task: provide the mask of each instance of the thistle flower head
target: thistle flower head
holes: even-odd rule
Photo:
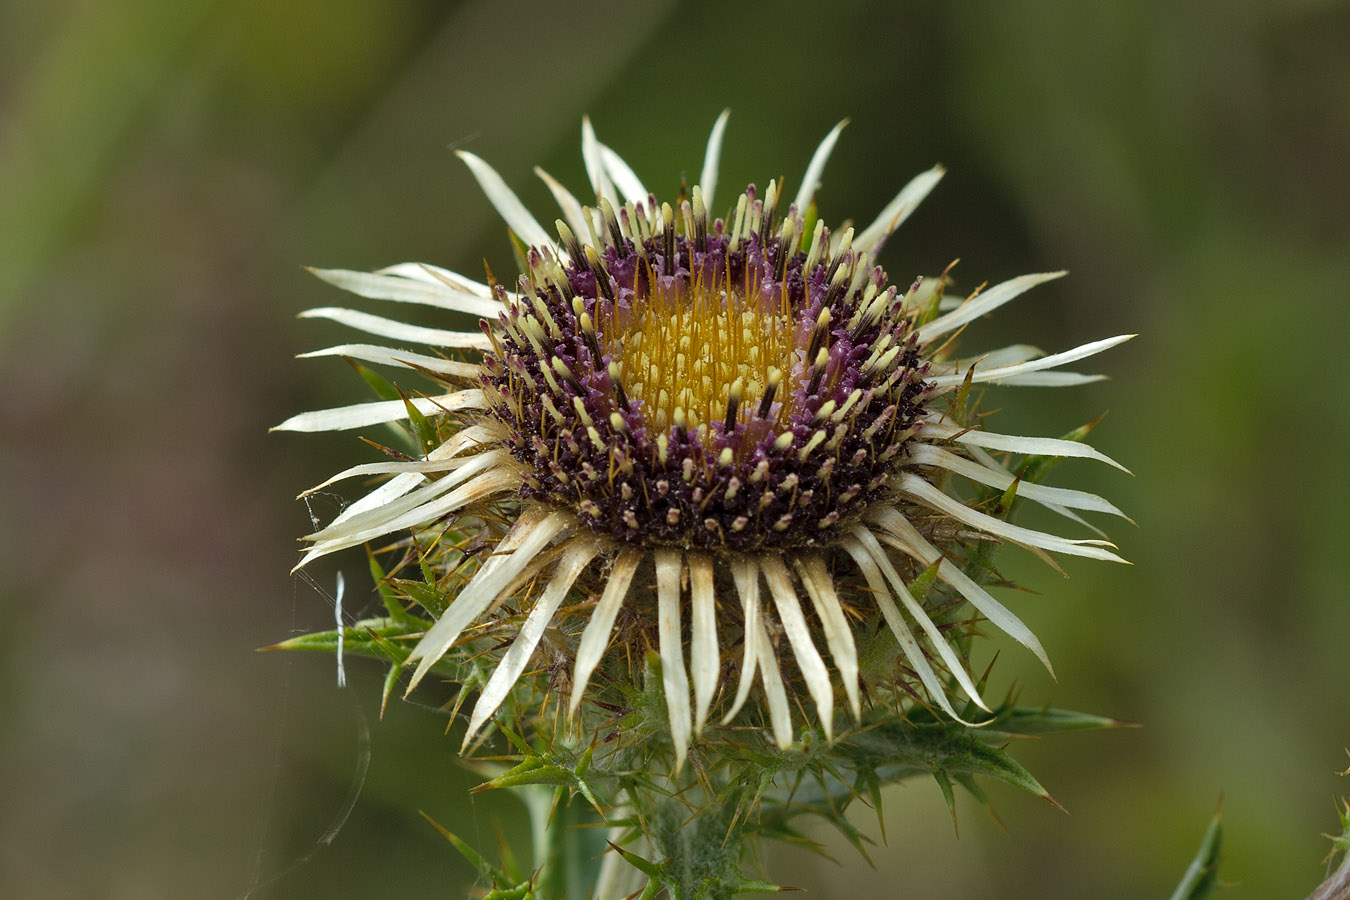
[[[751,188],[739,199],[733,221],[709,221],[700,190],[681,205],[682,231],[670,206],[628,204],[619,216],[603,202],[599,246],[579,243],[565,223],[558,222],[565,253],[560,260],[532,248],[515,304],[506,295],[499,349],[486,362],[494,416],[506,426],[513,456],[524,465],[522,499],[574,510],[586,529],[617,544],[707,552],[725,560],[742,553],[799,550],[836,543],[869,502],[885,491],[897,458],[915,432],[929,387],[910,314],[866,252],[849,248],[851,234],[831,251],[826,230],[818,226],[803,251],[802,220],[794,206],[775,221],[775,185],[760,200]]]
[[[365,297],[425,304],[483,316],[482,331],[462,333],[418,327],[344,308],[310,311],[396,341],[484,353],[479,364],[359,343],[319,352],[417,369],[462,387],[440,395],[301,414],[280,427],[300,430],[351,428],[423,414],[452,423],[424,459],[360,466],[336,477],[380,473],[394,476],[314,535],[303,561],[376,538],[447,522],[472,529],[488,508],[511,525],[412,653],[412,685],[507,598],[520,598],[525,617],[478,698],[465,744],[500,707],[552,624],[583,609],[583,628],[562,642],[570,661],[573,711],[611,645],[622,610],[626,639],[655,647],[677,765],[716,707],[723,723],[733,721],[759,681],[767,725],[780,747],[794,739],[789,695],[802,686],[827,737],[833,728],[837,688],[852,717],[860,717],[859,622],[885,623],[917,691],[958,720],[949,691],[987,710],[953,637],[911,587],[921,571],[1050,665],[1035,635],[959,563],[961,535],[1022,544],[1042,556],[1050,552],[1120,561],[1109,543],[1021,528],[951,491],[951,479],[1028,499],[1077,520],[1075,509],[1120,514],[1108,501],[1082,492],[1019,482],[997,453],[1108,458],[1080,442],[991,433],[964,418],[951,393],[977,382],[1061,387],[1097,377],[1051,371],[1128,339],[1124,335],[1048,356],[1021,345],[969,360],[948,358],[946,345],[959,328],[1059,273],[1022,276],[944,306],[942,278],[892,284],[875,259],[884,241],[943,176],[938,167],[910,181],[867,229],[834,231],[813,215],[815,188],[842,124],[819,146],[794,199],[775,183],[743,191],[720,218],[712,215],[725,113],[714,127],[700,183],[674,205],[649,193],[626,163],[583,126],[583,154],[596,202],[586,206],[542,171],[563,213],[552,234],[539,225],[493,169],[472,154],[460,154],[525,249],[523,271],[513,284],[482,284],[443,269],[407,264],[372,274],[321,270],[319,276]]]

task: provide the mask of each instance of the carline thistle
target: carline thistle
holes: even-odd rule
[[[575,712],[617,636],[655,646],[677,768],[716,710],[721,724],[735,720],[759,681],[768,728],[780,748],[794,741],[791,699],[802,685],[829,740],[838,698],[855,720],[862,715],[858,643],[874,622],[890,630],[916,687],[950,717],[963,722],[948,691],[988,710],[957,645],[909,586],[923,570],[1050,666],[1036,635],[952,558],[961,534],[1016,543],[1034,551],[1122,561],[1105,539],[1065,537],[1012,524],[961,499],[949,484],[954,478],[1032,501],[1081,523],[1078,510],[1123,515],[1112,503],[1085,492],[1019,481],[997,453],[1091,458],[1120,466],[1081,441],[994,434],[965,419],[945,398],[968,384],[1068,386],[1100,378],[1056,369],[1130,339],[1127,334],[1049,355],[1022,344],[963,359],[949,356],[951,339],[963,326],[1063,272],[1021,276],[944,305],[941,278],[895,286],[875,260],[883,243],[942,178],[937,167],[907,183],[868,228],[833,232],[815,214],[815,190],[844,122],[821,142],[793,199],[776,183],[742,192],[724,217],[712,217],[725,112],[712,129],[700,182],[675,205],[659,202],[624,161],[583,123],[583,155],[596,203],[585,205],[540,169],[563,214],[553,235],[543,229],[490,165],[468,152],[459,153],[522,246],[523,273],[509,288],[427,265],[405,264],[372,273],[318,269],[319,277],[367,298],[418,303],[483,317],[480,331],[458,332],[415,326],[353,310],[329,308],[309,311],[395,341],[482,354],[479,364],[370,344],[345,344],[314,353],[418,369],[455,389],[411,401],[422,414],[452,422],[448,436],[423,459],[361,465],[328,479],[377,474],[393,476],[313,535],[303,561],[400,532],[475,527],[489,511],[510,526],[413,651],[410,692],[440,659],[510,598],[524,614],[471,714],[465,747],[500,707],[553,625],[582,616],[583,626],[564,641],[571,666],[570,710]],[[279,428],[306,431],[354,428],[406,417],[404,401],[385,401],[297,415]]]

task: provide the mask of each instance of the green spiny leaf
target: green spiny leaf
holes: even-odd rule
[[[1040,797],[1062,809],[1049,793],[1028,771],[1001,748],[973,741],[969,751],[963,754],[952,754],[943,763],[953,774],[967,772],[997,779]]]
[[[629,851],[610,841],[608,844],[611,849],[620,854],[623,859],[653,880],[664,880],[664,873],[661,866],[646,859],[633,852]]]
[[[922,571],[908,586],[908,590],[915,601],[922,603],[936,579],[942,560],[939,559]]]
[[[483,900],[534,900],[535,896],[532,882],[527,882],[503,889],[495,888],[481,895]]]
[[[431,421],[411,400],[401,389],[397,389],[398,395],[403,401],[407,415],[419,452],[424,455],[429,453],[440,445],[440,441],[435,426]]]
[[[375,618],[362,620],[340,630],[345,653],[368,657],[401,664],[411,652],[414,638],[430,627],[430,623],[409,617],[404,621],[397,621],[391,618]],[[334,653],[338,649],[339,631],[335,629],[297,636],[260,649],[265,650],[298,650]]]
[[[959,829],[953,784],[951,779],[941,767],[934,769],[932,774],[942,793],[952,819],[954,829],[959,835]]]
[[[523,748],[524,756],[516,765],[474,788],[473,792],[530,785],[542,785],[564,787],[572,792],[581,794],[603,819],[603,808],[593,786],[586,776],[591,760],[591,753],[588,749],[579,759],[564,749],[542,752],[532,750],[522,739],[499,721],[497,726],[517,748]]]
[[[502,869],[513,882],[519,883],[525,880],[524,875],[520,869],[519,864],[503,829],[500,820],[494,819],[493,824],[494,838],[498,848],[498,854],[502,862]]]
[[[498,723],[498,728],[509,741],[528,758],[534,754],[534,749],[525,740],[504,724]]]
[[[508,228],[508,237],[519,272],[522,276],[530,271],[528,260],[529,247],[514,231]],[[488,269],[487,276],[489,285],[495,284],[495,280]]]
[[[383,603],[391,619],[398,621],[409,621],[410,617],[384,570],[371,550],[367,545],[366,549],[370,571]]]
[[[934,288],[925,300],[916,317],[916,325],[921,326],[928,323],[939,315],[941,303],[948,281],[948,274],[957,262],[953,261],[936,281]]]
[[[380,374],[355,360],[347,359],[346,361],[352,366],[380,400],[391,401],[400,399],[400,393],[398,389]]]
[[[887,840],[880,779],[877,776],[875,770],[870,767],[864,767],[858,771],[854,787],[855,792],[860,794],[866,792],[877,817],[878,827],[883,843]]]
[[[390,698],[397,683],[402,670],[401,666],[397,664],[389,665],[383,684],[381,696],[380,715],[382,718]]]
[[[637,900],[655,900],[664,886],[659,879],[651,878],[638,896]]]
[[[990,514],[1001,519],[1007,519],[1017,498],[1017,492],[1021,482],[1021,478],[1015,478],[1009,486],[1007,490],[1003,493],[994,509],[990,511]]]
[[[1001,713],[989,727],[991,733],[1011,735],[1033,735],[1136,727],[1131,723],[1092,714],[1062,709],[1017,707]]]
[[[1217,872],[1220,856],[1222,838],[1221,813],[1216,812],[1204,834],[1200,846],[1190,864],[1180,883],[1172,895],[1170,900],[1199,900],[1208,896],[1217,883]]]
[[[438,619],[449,606],[449,599],[434,586],[434,576],[432,581],[418,581],[395,579],[392,583],[399,590],[403,592],[411,599]]]
[[[972,366],[966,370],[965,376],[952,401],[951,417],[957,422],[964,423],[968,422],[969,401],[973,383],[974,367]]]
[[[962,786],[1001,828],[1003,824],[995,811],[989,798],[973,777],[968,774],[963,773],[954,775],[953,780]]]
[[[1325,861],[1329,863],[1337,853],[1345,854],[1346,860],[1350,860],[1350,801],[1342,798],[1337,809],[1342,831],[1339,835],[1325,835],[1332,843],[1332,849]],[[1342,771],[1341,775],[1348,774]]]
[[[424,811],[420,811],[421,816],[453,845],[458,852],[476,869],[483,875],[496,881],[498,875],[504,874],[490,863],[480,854],[456,835],[437,822]]]
[[[819,218],[819,209],[813,197],[803,215],[803,229],[800,239],[800,251],[804,254],[809,253],[816,224]]]
[[[422,575],[423,581],[426,585],[435,585],[437,581],[436,573],[432,566],[432,561],[428,554],[419,555],[419,568]]]
[[[738,876],[737,880],[730,886],[732,893],[769,893],[795,891],[801,891],[801,888],[778,885],[765,881]]]
[[[941,770],[949,779],[965,773],[995,778],[1054,802],[1048,793],[1029,772],[1009,756],[1002,747],[992,745],[987,741],[1002,739],[999,735],[986,736],[983,729],[974,729],[935,719],[924,722],[922,716],[933,716],[931,712],[916,709],[912,715],[917,721],[882,721],[849,736],[835,746],[835,753],[851,757],[854,768],[871,765],[883,781],[892,782]]]

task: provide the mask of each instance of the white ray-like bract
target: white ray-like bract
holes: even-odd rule
[[[635,173],[621,157],[610,148],[601,144],[600,148],[602,163],[606,172],[624,199],[635,204],[645,203],[649,193]]]
[[[351,527],[352,523],[344,523],[341,533],[326,538],[315,535],[308,538],[316,541],[298,564],[298,568],[321,556],[384,537],[393,532],[413,528],[492,497],[517,489],[520,484],[519,472],[500,467],[489,470],[449,492],[421,503],[396,516],[384,515],[382,510],[375,510],[370,514],[379,513],[378,521],[363,529]],[[449,478],[443,478],[433,484],[438,486]]]
[[[769,587],[778,616],[795,658],[806,682],[807,689],[815,703],[827,740],[831,739],[833,724],[833,690],[829,674],[823,660],[815,646],[806,620],[787,569],[780,558],[766,555],[761,562],[761,570]]]
[[[436,278],[432,268],[402,264],[374,273],[334,269],[310,269],[312,273],[326,282],[364,298],[422,305],[479,316],[494,317],[503,311],[502,304],[492,297],[490,293],[485,295],[464,285],[460,276]]]
[[[1081,442],[1056,438],[1041,438],[1002,434],[953,426],[948,427],[954,441],[961,444],[992,450],[1029,455],[1085,458],[1103,462],[1129,474],[1129,469],[1092,447]],[[937,432],[942,423],[932,423],[926,426]]]
[[[350,520],[373,510],[382,509],[425,483],[424,475],[402,472],[347,507],[330,523],[330,527]],[[427,459],[431,461],[449,459],[474,449],[489,449],[500,443],[503,436],[501,426],[496,422],[471,425],[456,433],[444,443],[427,454]]]
[[[312,432],[346,430],[400,420],[407,417],[407,408],[403,400],[371,402],[298,414],[275,426],[273,430],[284,431]],[[410,398],[408,402],[425,416],[485,408],[485,399],[481,390],[469,389],[431,397]]]
[[[1116,337],[1092,342],[1062,353],[1007,365],[983,368],[975,367],[971,377],[971,383],[1018,383],[1018,379],[1032,373],[1047,374],[1042,371],[1092,356],[1131,339],[1136,335],[1122,335]],[[962,371],[947,375],[938,375],[928,380],[938,391],[957,387],[965,381],[966,373]],[[1086,376],[1075,373],[1059,373],[1072,376],[1073,380],[1068,384],[1079,384],[1100,379],[1104,376]],[[1052,382],[1041,386],[1053,386]],[[1022,384],[1030,384],[1023,379]]]
[[[595,541],[582,539],[570,542],[547,586],[539,598],[482,692],[471,716],[464,740],[465,749],[490,716],[497,711],[525,667],[557,610],[561,605],[575,582],[601,549]]]
[[[699,182],[705,202],[710,208],[714,208],[716,190],[719,174],[722,145],[731,110],[724,110],[714,124],[708,140]]]
[[[900,476],[900,488],[902,492],[927,506],[984,532],[1019,543],[1065,554],[1117,562],[1125,561],[1105,548],[1114,547],[1110,542],[1093,539],[1068,539],[1010,524],[1002,520],[970,508],[934,486],[920,475],[905,473]]]
[[[641,552],[631,547],[619,552],[607,576],[605,589],[586,626],[576,652],[573,689],[568,712],[575,714],[581,703],[591,675],[601,660],[609,642],[615,620],[643,557]]]
[[[338,356],[363,362],[423,369],[451,378],[474,378],[481,369],[477,364],[460,362],[408,351],[392,349],[370,344],[343,344],[299,354],[299,358],[314,358],[326,356]]]
[[[408,659],[409,663],[418,662],[407,690],[409,694],[458,639],[462,632],[496,599],[503,588],[551,542],[569,524],[568,517],[561,513],[542,510],[525,510],[491,558],[475,575],[414,649]]]
[[[1012,474],[1000,467],[993,467],[958,455],[942,447],[931,444],[917,444],[909,449],[909,457],[917,465],[943,468],[976,482],[1006,491],[1016,480]],[[1019,483],[1016,496],[1032,500],[1053,509],[1064,507],[1097,512],[1127,518],[1115,505],[1101,497],[1080,491],[1032,483]]]
[[[758,666],[759,656],[757,641],[760,630],[759,574],[757,565],[753,559],[746,557],[732,562],[732,573],[737,591],[742,603],[742,613],[744,633],[744,642],[741,671],[737,691],[730,707],[722,720],[722,724],[730,724],[748,698],[754,683],[754,677]]]
[[[458,459],[464,463],[440,479],[420,481],[418,486],[396,499],[392,499],[368,510],[336,520],[305,539],[318,543],[348,538],[354,535],[374,533],[379,536],[389,531],[377,531],[388,522],[403,516],[413,509],[423,506],[467,481],[471,483],[484,474],[505,466],[511,457],[502,449],[493,450]]]
[[[834,580],[821,556],[812,554],[797,558],[796,567],[802,583],[811,599],[821,624],[827,645],[840,677],[854,719],[861,719],[861,700],[859,688],[857,651],[853,635],[834,585]]]
[[[568,189],[541,168],[535,167],[535,173],[548,187],[564,216],[565,221],[575,234],[582,235],[588,233],[588,222],[581,203],[576,198]]]
[[[489,286],[476,280],[444,268],[425,263],[408,262],[396,264],[376,270],[374,274],[396,276],[435,285],[443,285],[481,298],[496,301],[497,297]],[[502,311],[499,303],[498,312]]]
[[[961,653],[911,584],[926,569],[936,574],[930,590],[960,600],[1051,667],[1037,636],[967,571],[935,526],[1023,546],[1045,559],[1055,554],[1124,562],[1107,540],[1068,537],[1018,526],[975,508],[939,486],[952,478],[1030,500],[1089,528],[1078,513],[1125,514],[1096,494],[1019,480],[1005,454],[1087,458],[1125,468],[1081,441],[994,433],[958,419],[938,397],[971,384],[1066,387],[1103,377],[1059,370],[1125,342],[1132,334],[1108,338],[1049,355],[1026,343],[952,359],[945,345],[967,325],[1064,272],[1016,276],[958,301],[943,297],[936,319],[918,318],[939,281],[927,278],[916,292],[888,287],[874,268],[876,252],[943,178],[940,165],[909,180],[866,228],[800,230],[846,120],[830,131],[812,155],[790,204],[777,182],[714,209],[728,112],[720,114],[708,138],[698,185],[678,208],[658,204],[635,171],[582,121],[582,157],[590,189],[579,196],[536,167],[559,209],[558,239],[542,226],[494,167],[472,153],[458,153],[504,222],[529,247],[527,275],[516,285],[489,285],[441,267],[405,262],[371,273],[323,268],[314,274],[360,297],[429,307],[486,319],[482,332],[432,328],[331,306],[306,312],[398,344],[346,343],[302,355],[340,357],[437,376],[454,389],[408,400],[425,416],[453,415],[457,430],[423,458],[356,464],[305,493],[360,476],[388,477],[311,536],[300,564],[364,542],[495,518],[510,524],[410,654],[410,693],[448,652],[503,616],[515,630],[471,713],[466,747],[501,708],[542,647],[574,656],[566,710],[575,718],[619,635],[639,634],[640,650],[655,644],[671,745],[678,768],[709,731],[733,725],[760,686],[759,718],[781,749],[794,741],[793,707],[805,709],[804,692],[827,741],[843,717],[859,721],[871,694],[859,661],[860,620],[891,633],[914,691],[957,722],[989,710]],[[715,409],[722,432],[733,433],[750,408],[772,426],[757,467],[742,468],[729,445],[704,460],[724,503],[758,490],[766,533],[805,536],[736,550],[725,538],[747,527],[748,516],[706,512],[702,487],[689,507],[724,543],[656,535],[681,519],[678,507],[636,529],[628,518],[639,503],[698,477],[694,464],[626,489],[616,522],[629,522],[626,533],[595,527],[596,503],[581,485],[633,474],[631,450],[609,457],[610,466],[531,468],[522,449],[532,440],[604,451],[635,439],[628,418],[635,408],[668,423],[652,451],[662,466],[675,442],[707,439],[710,424],[668,398],[688,385],[645,387],[662,376],[654,364],[630,376],[628,352],[662,338],[660,322],[615,337],[604,331],[600,303],[638,280],[610,281],[605,265],[629,242],[644,254],[669,253],[679,239],[691,254],[713,234],[735,252],[776,241],[807,273],[821,271],[821,297],[852,298],[835,321],[825,301],[818,321],[796,325],[780,366],[736,372]],[[848,359],[859,387],[813,405],[795,427],[785,426],[794,391],[807,396],[845,362],[832,363],[825,347],[862,334],[887,315],[906,321]],[[381,401],[294,415],[278,430],[342,430],[403,420],[404,401]],[[513,380],[493,380],[500,367],[419,352],[428,347],[502,356],[504,343],[537,354],[540,366],[511,368]],[[842,441],[855,429],[863,438],[891,434],[848,464],[887,465],[868,484],[837,482]],[[550,310],[541,298],[572,266],[585,274],[594,293]],[[583,385],[578,360],[558,349],[568,326],[602,367]],[[861,502],[800,521],[795,515],[818,492]],[[539,500],[541,477],[576,488],[574,502]],[[867,406],[874,395],[917,398],[902,430],[896,403]],[[521,408],[538,409],[544,432],[520,437]],[[594,416],[587,405],[603,390],[617,394],[615,405]],[[551,632],[561,617],[585,614],[584,628]],[[510,393],[521,385],[540,392],[537,407]],[[731,308],[729,285],[712,306]],[[923,382],[919,395],[900,393],[910,381]]]
[[[866,581],[876,603],[907,661],[918,676],[922,685],[946,713],[958,721],[965,722],[953,707],[939,678],[894,601],[893,596],[900,597],[915,620],[929,637],[931,645],[968,696],[983,708],[987,708],[961,662],[926,613],[913,599],[873,535],[865,529],[859,529],[858,536],[844,541],[842,547],[850,554]],[[884,567],[894,586],[895,595],[882,572]]]
[[[690,657],[695,699],[694,731],[697,736],[702,734],[713,697],[719,685],[720,663],[716,622],[714,575],[714,563],[710,556],[703,554],[691,554],[688,558],[690,577],[691,615],[691,644]]]
[[[516,235],[528,245],[539,247],[554,247],[552,239],[496,171],[488,164],[471,152],[461,150],[455,152],[468,166],[489,200]]]
[[[864,251],[874,251],[909,217],[928,194],[934,189],[946,172],[940,165],[914,177],[886,206],[871,225],[854,238],[853,246]]]
[[[1001,283],[979,293],[952,311],[916,329],[920,342],[927,344],[1004,305],[1037,285],[1063,277],[1068,272],[1057,272],[1023,275]]]
[[[848,123],[846,119],[836,125],[821,143],[811,158],[793,204],[803,215],[816,191],[828,160],[841,133]]]
[[[602,150],[589,117],[583,117],[582,128],[582,154],[585,167],[596,200],[607,199],[616,208],[622,204],[606,171]]]
[[[300,318],[318,318],[327,319],[381,337],[407,343],[439,347],[485,351],[491,349],[491,341],[480,332],[457,332],[407,324],[383,317],[344,308],[325,307],[311,309],[301,313]]]
[[[372,463],[356,465],[334,475],[318,485],[303,492],[299,496],[304,497],[322,490],[332,484],[342,480],[360,476],[412,473],[426,474],[440,472],[448,472],[457,468],[466,467],[471,462],[479,462],[487,458],[489,454],[481,454],[470,459],[458,458],[431,458],[409,461]],[[442,479],[434,483],[438,486],[449,479]]]
[[[944,558],[943,554],[920,534],[913,524],[894,508],[885,507],[871,510],[872,518],[882,528],[879,537],[925,566],[938,565],[938,577],[957,591],[984,617],[1035,654],[1053,675],[1053,668],[1038,638],[1022,621],[953,563]]]
[[[681,553],[677,550],[662,548],[654,551],[654,560],[658,609],[658,633],[663,685],[677,770],[687,755],[691,732],[689,688],[684,659],[680,606],[682,564]]]

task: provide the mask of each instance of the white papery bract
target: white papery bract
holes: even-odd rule
[[[954,559],[952,540],[999,540],[1050,553],[1121,562],[1107,540],[1065,537],[1012,524],[964,500],[957,484],[1008,492],[1018,478],[997,453],[1081,457],[1119,465],[1080,441],[992,433],[967,420],[949,395],[971,385],[1071,386],[1100,378],[1059,369],[1128,340],[1127,334],[1048,355],[1023,344],[960,359],[946,356],[956,331],[1063,272],[1023,275],[945,304],[940,278],[897,289],[874,260],[884,243],[944,175],[937,167],[907,182],[868,227],[831,232],[814,214],[816,189],[843,123],[820,143],[791,202],[773,181],[762,194],[752,186],[713,216],[725,112],[714,125],[699,182],[677,206],[660,202],[584,121],[582,155],[591,188],[584,203],[539,169],[562,212],[553,229],[542,227],[493,168],[472,153],[458,153],[525,250],[525,271],[513,285],[486,284],[431,265],[403,264],[372,273],[317,269],[318,277],[362,297],[483,317],[482,330],[454,332],[342,307],[308,311],[393,343],[349,343],[312,353],[418,370],[459,388],[411,400],[421,414],[460,423],[426,458],[359,465],[327,480],[384,474],[387,480],[314,534],[300,566],[329,553],[439,523],[475,522],[486,507],[511,526],[413,651],[410,692],[443,657],[510,597],[526,612],[473,709],[465,746],[503,703],[573,594],[590,596],[584,627],[569,646],[573,713],[611,647],[621,611],[656,648],[677,767],[716,709],[723,724],[733,721],[759,683],[768,727],[780,748],[794,740],[791,695],[803,688],[828,740],[838,702],[861,717],[858,621],[877,617],[892,632],[914,687],[950,717],[964,722],[953,701],[987,710],[961,652],[911,586],[916,572],[931,569],[942,589],[1051,665],[1032,631]],[[300,414],[277,427],[297,431],[344,430],[404,419],[407,407],[398,399]],[[1122,515],[1110,502],[1079,490],[1019,483],[1015,495],[1081,523],[1080,511]],[[480,353],[481,362],[446,357]]]

